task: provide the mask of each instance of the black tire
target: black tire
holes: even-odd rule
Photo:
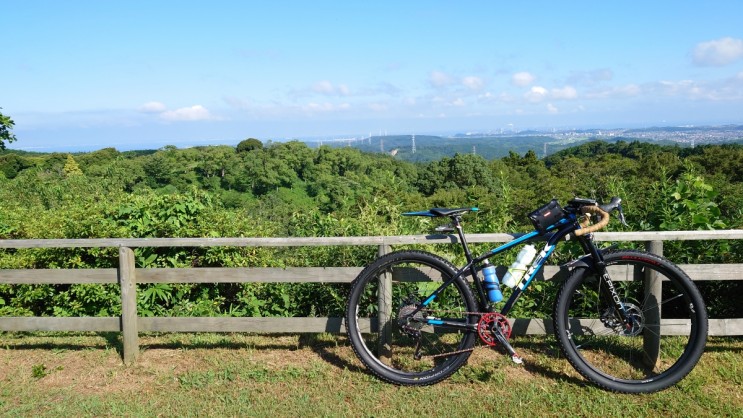
[[[576,268],[562,286],[557,297],[554,313],[555,335],[563,353],[579,373],[601,388],[624,393],[647,393],[662,390],[680,381],[692,370],[702,355],[707,340],[708,320],[705,306],[699,291],[689,277],[675,265],[663,257],[639,251],[619,250],[606,252],[604,258],[618,297],[631,317],[637,321],[631,328],[623,327],[613,308],[613,298],[607,287],[588,266]],[[663,280],[660,301],[645,289],[645,276]],[[661,317],[659,324],[653,318]],[[605,289],[599,289],[600,282]]]
[[[476,340],[476,332],[454,330],[437,326],[416,324],[405,331],[403,327],[406,311],[410,311],[442,283],[441,279],[453,278],[456,270],[449,262],[433,254],[419,251],[399,251],[382,256],[366,267],[352,283],[346,313],[346,327],[352,347],[360,360],[373,374],[388,382],[401,385],[427,385],[441,381],[456,372],[466,361]],[[465,281],[460,278],[447,287],[424,311],[417,314],[475,324],[479,317],[473,314],[477,309],[471,290]],[[379,326],[379,288],[385,277],[389,278],[386,282],[391,288],[387,298],[391,303],[391,311]],[[418,342],[420,359],[413,358]],[[379,344],[386,334],[389,341],[385,344]]]

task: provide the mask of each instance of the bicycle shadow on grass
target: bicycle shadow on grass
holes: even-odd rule
[[[554,365],[561,361],[567,363],[566,359],[562,358],[560,351],[553,340],[546,338],[535,339],[533,338],[524,338],[517,340],[514,344],[514,348],[518,351],[534,353],[537,355],[542,355],[546,357],[545,361],[550,365]],[[586,386],[591,385],[587,381],[579,377],[568,375],[563,372],[542,364],[544,361],[526,358],[521,366],[528,372],[534,375],[538,375],[553,381],[572,384],[580,386]],[[504,351],[500,350],[503,355],[507,356]]]
[[[342,370],[347,370],[353,372],[369,373],[368,370],[361,366],[358,360],[355,356],[351,359],[346,358],[338,354],[339,348],[343,347],[350,348],[349,342],[345,336],[339,335],[335,335],[332,341],[323,339],[321,341],[316,334],[302,334],[304,338],[300,337],[300,344],[305,347],[309,348],[323,360],[329,364]]]

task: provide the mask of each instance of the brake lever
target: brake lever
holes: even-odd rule
[[[619,219],[621,224],[624,226],[628,227],[629,225],[627,224],[625,216],[621,204],[617,206],[618,214],[618,219]]]

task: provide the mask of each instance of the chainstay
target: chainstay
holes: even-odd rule
[[[463,353],[470,352],[474,351],[476,347],[473,347],[473,348],[443,353],[433,355],[429,355],[421,356],[423,358],[434,358],[432,359],[451,356]]]
[[[423,358],[429,358],[433,359],[446,357],[469,352],[473,352],[478,346],[467,349],[459,350],[443,353],[428,355],[420,356]],[[463,315],[473,315],[482,316],[490,312],[467,312],[447,310],[436,310],[435,313],[455,313]],[[433,310],[426,310],[422,312],[433,313]]]

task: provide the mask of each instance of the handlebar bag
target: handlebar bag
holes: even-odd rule
[[[529,214],[528,217],[531,221],[537,231],[541,234],[545,233],[548,227],[550,227],[564,218],[565,214],[563,210],[555,198],[548,203],[542,206]]]

